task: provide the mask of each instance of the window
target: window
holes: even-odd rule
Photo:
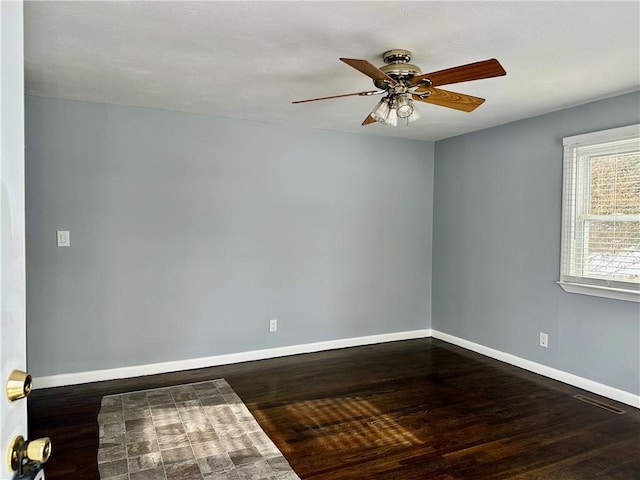
[[[565,291],[640,302],[640,124],[615,129],[564,138],[563,220],[560,285]]]

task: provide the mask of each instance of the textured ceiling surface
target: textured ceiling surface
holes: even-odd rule
[[[25,85],[26,94],[190,112],[301,127],[426,140],[441,139],[640,89],[640,2],[508,2],[437,2],[300,2],[296,1],[226,2],[93,2],[29,1],[25,3]],[[291,101],[374,89],[371,79],[340,61],[339,57],[361,58],[381,67],[383,51],[398,48],[413,51],[412,62],[427,72],[496,57],[507,71],[507,76],[455,84],[443,88],[484,98],[486,102],[471,114],[425,103],[418,106],[422,119],[407,126],[359,125],[377,102],[377,97],[351,97],[293,105]]]

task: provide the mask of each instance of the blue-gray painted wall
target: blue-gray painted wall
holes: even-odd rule
[[[640,394],[640,304],[566,293],[558,286],[560,250],[563,137],[640,123],[640,93],[632,93],[437,142],[435,152],[432,325],[434,329],[635,394]],[[545,349],[538,346],[539,332],[549,333],[549,347]]]
[[[30,373],[39,376],[148,364],[307,343],[430,328],[433,143],[281,127],[273,125],[158,110],[33,97],[26,97],[27,304],[28,358]],[[56,247],[56,230],[70,230],[71,247]],[[268,320],[278,318],[278,333],[268,334]]]
[[[27,138],[27,312],[29,367],[36,376],[177,360],[327,340],[434,327],[438,330],[633,393],[640,394],[640,305],[566,293],[559,288],[560,216],[563,137],[639,122],[640,95],[636,92],[438,142],[434,144],[291,128],[173,112],[32,97],[26,98]],[[71,248],[55,248],[56,229],[71,229]],[[538,332],[550,334],[549,349],[538,348]],[[267,334],[269,318],[279,318],[280,332]]]

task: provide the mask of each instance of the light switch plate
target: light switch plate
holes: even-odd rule
[[[60,247],[69,247],[70,245],[70,232],[68,231],[57,231],[57,246]]]

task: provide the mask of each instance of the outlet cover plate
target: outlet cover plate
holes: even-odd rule
[[[546,348],[548,348],[548,334],[540,332],[539,343],[540,346]]]

